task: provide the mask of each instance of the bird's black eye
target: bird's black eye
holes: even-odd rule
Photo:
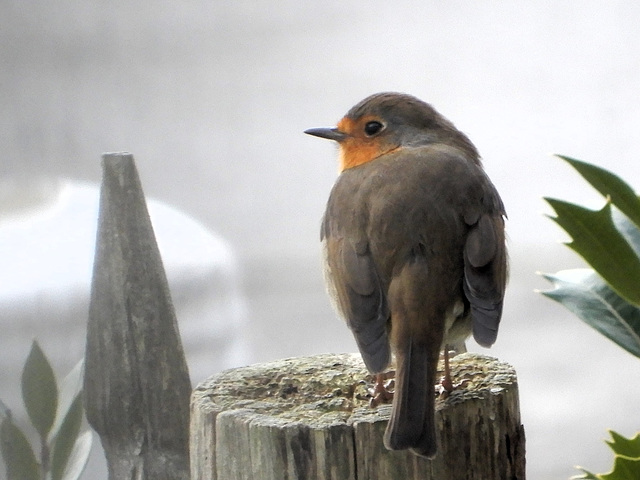
[[[377,121],[370,121],[365,124],[364,131],[367,136],[373,136],[380,132],[383,128],[385,126],[381,123]]]

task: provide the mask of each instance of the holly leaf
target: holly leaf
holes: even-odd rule
[[[613,204],[638,226],[640,226],[640,199],[631,187],[619,177],[611,172],[600,167],[575,159],[561,155],[556,155],[560,158],[566,161],[577,170],[579,174],[606,198],[610,198]]]
[[[640,432],[634,438],[628,439],[611,430],[609,432],[613,440],[605,442],[614,450],[615,455],[613,468],[611,472],[602,474],[594,474],[580,467],[578,467],[584,474],[570,478],[577,480],[633,480],[640,479]]]
[[[636,357],[640,357],[640,308],[630,303],[620,296],[596,273],[590,269],[573,269],[560,271],[555,274],[542,274],[543,277],[553,283],[555,289],[541,292],[545,296],[559,302],[588,324]]]
[[[614,462],[613,470],[609,473],[598,475],[603,480],[635,480],[640,479],[640,458],[631,458],[623,456],[616,456]]]
[[[612,430],[608,430],[613,440],[606,441],[615,454],[632,458],[640,459],[640,432],[636,433],[635,437],[629,439]]]
[[[570,480],[601,480],[601,477],[598,475],[593,474],[593,473],[586,470],[581,467],[575,467],[579,469],[583,472],[581,475],[572,476]]]
[[[616,226],[612,214],[611,201],[607,201],[604,207],[600,210],[595,211],[557,199],[545,198],[558,215],[551,218],[571,236],[572,241],[566,244],[583,257],[604,280],[620,295],[635,305],[640,305],[640,260],[624,236]]]

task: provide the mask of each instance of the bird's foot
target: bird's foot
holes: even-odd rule
[[[444,375],[440,383],[440,394],[448,395],[454,390],[454,386],[452,381],[451,376],[449,361],[449,349],[448,345],[445,345],[444,352]]]
[[[436,386],[436,392],[440,395],[445,398],[449,396],[453,391],[464,388],[470,381],[470,379],[463,379],[457,383],[453,383],[451,377],[447,378],[443,376],[440,382]]]
[[[463,388],[471,381],[467,378],[459,379],[458,383],[454,384],[452,379],[450,366],[449,361],[450,356],[452,356],[450,351],[446,347],[443,352],[444,368],[444,373],[442,378],[440,382],[436,387],[436,389],[440,395],[446,397],[450,394],[455,390],[459,388]]]
[[[440,383],[441,388],[442,390],[441,394],[442,393],[446,392],[447,394],[452,392],[455,388],[455,387],[450,376],[451,375],[445,375],[442,379]]]
[[[394,370],[389,372],[377,374],[374,387],[369,389],[369,393],[371,396],[370,403],[370,407],[374,408],[381,404],[391,402],[393,398],[393,389],[395,385],[395,382],[394,378],[395,374]]]

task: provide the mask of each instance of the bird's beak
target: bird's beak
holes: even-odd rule
[[[348,135],[334,127],[321,127],[319,128],[313,128],[305,130],[304,133],[315,136],[332,140],[339,142],[343,141]]]

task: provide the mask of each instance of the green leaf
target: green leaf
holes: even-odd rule
[[[80,360],[59,384],[58,406],[57,408],[56,419],[48,437],[52,438],[57,435],[59,429],[62,424],[71,405],[81,391],[83,386],[83,382],[84,360]]]
[[[55,377],[50,364],[37,342],[34,341],[22,373],[22,394],[24,403],[31,422],[42,438],[46,438],[54,422],[56,414],[58,395]]]
[[[629,439],[612,430],[608,431],[613,439],[605,442],[611,447],[615,454],[632,458],[640,459],[640,432],[633,438]]]
[[[82,395],[81,393],[76,396],[65,416],[58,432],[54,439],[51,463],[51,468],[52,480],[61,480],[74,446],[78,437],[83,417]]]
[[[557,216],[552,218],[572,237],[573,241],[566,244],[584,258],[620,295],[636,305],[640,305],[640,260],[624,237],[616,227],[612,218],[611,203],[607,202],[601,210],[596,211],[556,199],[544,198],[556,212]]]
[[[631,458],[623,456],[615,456],[614,465],[613,470],[609,473],[599,475],[602,480],[635,480],[640,479],[640,458]]]
[[[6,466],[7,480],[39,480],[40,474],[39,467],[32,449],[27,439],[23,433],[13,422],[9,416],[5,417],[0,426],[0,450]]]
[[[613,440],[607,442],[616,454],[614,460],[614,465],[611,472],[604,474],[594,474],[580,467],[576,467],[584,472],[584,475],[571,477],[573,479],[580,480],[584,479],[591,480],[635,480],[640,479],[640,432],[632,439],[628,439],[611,430],[609,432]]]
[[[600,167],[575,159],[566,156],[558,155],[558,157],[566,161],[572,166],[599,192],[605,197],[610,197],[613,204],[618,208],[637,225],[640,226],[640,200],[631,187],[619,177],[611,172]]]
[[[625,215],[623,214],[617,208],[612,210],[612,219],[615,226],[634,251],[636,256],[640,257],[640,228]]]
[[[92,432],[89,430],[81,434],[76,441],[66,466],[63,476],[63,480],[78,480],[82,474],[87,464],[91,450],[93,437]]]
[[[541,274],[548,280],[554,284],[554,290],[541,292],[546,296],[562,304],[585,322],[635,356],[640,357],[640,308],[628,302],[609,287],[593,270],[587,269],[562,270],[553,275],[549,274]]]
[[[601,480],[601,477],[590,472],[586,470],[581,467],[575,467],[577,468],[581,470],[582,470],[583,474],[574,476],[571,477],[571,480]]]

